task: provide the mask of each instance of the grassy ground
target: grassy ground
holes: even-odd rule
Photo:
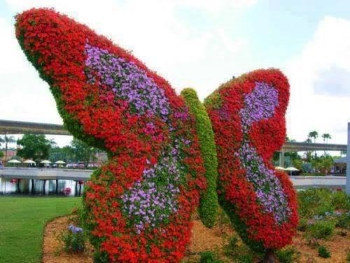
[[[73,208],[81,206],[81,198],[77,198],[33,197],[0,197],[0,262],[13,263],[18,263],[22,262],[31,263],[36,263],[41,262],[42,240],[43,229],[48,221],[58,216],[69,214]]]

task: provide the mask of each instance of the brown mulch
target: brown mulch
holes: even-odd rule
[[[65,231],[69,223],[70,217],[60,217],[48,223],[45,229],[44,236],[42,263],[92,263],[93,248],[89,246],[86,252],[82,254],[68,254],[64,251],[62,241],[60,241],[60,236],[63,231]],[[343,236],[336,234],[329,240],[318,240],[319,244],[327,247],[331,252],[331,258],[325,259],[319,257],[317,249],[311,247],[315,241],[310,242],[303,238],[303,233],[298,232],[294,239],[292,246],[301,253],[298,262],[305,262],[309,263],[314,262],[346,263],[347,250],[350,249],[350,231],[346,231],[347,235]],[[192,232],[192,242],[189,247],[184,262],[199,262],[199,252],[208,250],[217,252],[221,256],[223,256],[222,248],[227,243],[228,239],[234,232],[226,226],[209,229],[203,226],[199,220],[194,220],[194,226]],[[336,233],[341,230],[337,229]],[[231,262],[227,259],[226,257],[227,262]]]

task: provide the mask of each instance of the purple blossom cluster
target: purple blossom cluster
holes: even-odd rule
[[[242,166],[246,171],[247,180],[253,184],[257,198],[262,205],[265,211],[273,214],[276,221],[281,224],[287,220],[291,212],[288,204],[288,200],[284,192],[281,184],[277,177],[274,175],[274,171],[269,169],[264,163],[263,159],[257,154],[256,149],[250,145],[248,134],[250,126],[255,122],[272,117],[278,104],[278,94],[277,90],[264,83],[257,82],[254,90],[246,96],[244,101],[245,107],[240,111],[240,115],[243,128],[243,142],[238,154]]]
[[[287,220],[291,212],[289,207],[287,198],[283,190],[281,183],[275,175],[273,170],[268,169],[261,158],[253,147],[251,147],[248,141],[244,141],[244,142],[239,151],[239,155],[242,166],[246,171],[247,180],[253,184],[257,198],[263,206],[265,211],[273,214],[275,219],[278,223],[282,223]]]
[[[68,227],[68,231],[69,229],[73,234],[82,233],[83,231],[83,229],[79,227],[75,226],[72,224],[71,223]]]
[[[122,206],[122,210],[137,234],[149,227],[153,228],[167,223],[170,215],[177,212],[178,208],[177,197],[180,191],[179,187],[185,176],[184,168],[181,165],[181,145],[188,145],[192,142],[184,138],[172,138],[172,144],[164,149],[157,162],[154,166],[144,170],[141,179],[137,182],[121,196]],[[85,63],[85,73],[89,82],[98,84],[101,88],[101,95],[103,87],[108,87],[114,94],[114,102],[116,106],[120,103],[127,102],[130,113],[139,116],[159,116],[163,121],[167,123],[171,132],[176,130],[170,121],[170,104],[165,94],[163,89],[159,88],[153,80],[147,76],[146,72],[133,63],[111,54],[106,50],[86,44],[85,49],[87,57]],[[177,111],[173,112],[175,118],[181,121],[186,121],[189,117],[188,112],[182,108]],[[149,121],[144,128],[144,133],[152,135],[155,131],[155,124]],[[146,160],[146,164],[150,166],[150,160]]]
[[[159,88],[153,80],[147,76],[146,72],[133,63],[111,54],[106,50],[86,44],[85,49],[87,56],[85,63],[86,66],[85,73],[90,83],[95,83],[98,81],[102,84],[107,86],[115,93],[115,101],[127,101],[131,112],[136,115],[151,115],[160,116],[163,121],[166,121],[170,111],[170,107],[169,102],[164,93],[163,89]],[[97,81],[95,74],[97,74],[99,80]]]
[[[144,170],[141,180],[137,181],[133,186],[133,187],[124,193],[121,198],[123,203],[123,211],[130,220],[130,223],[134,226],[136,234],[138,234],[148,226],[152,228],[157,227],[161,224],[166,222],[170,215],[176,212],[178,208],[177,197],[180,191],[179,186],[181,179],[184,175],[182,170],[179,166],[179,148],[177,145],[174,147],[170,147],[161,155],[157,164],[150,168]],[[150,163],[148,159],[147,161],[148,165]]]
[[[245,107],[240,110],[240,114],[242,123],[244,130],[249,128],[252,123],[265,119],[272,117],[275,111],[275,109],[278,105],[278,93],[276,89],[272,87],[265,83],[257,82],[253,91],[249,94],[245,96],[244,103]]]

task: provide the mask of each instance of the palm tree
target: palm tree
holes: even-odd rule
[[[309,137],[307,140],[304,141],[307,143],[312,143],[312,141]]]
[[[322,137],[324,141],[324,142],[328,142],[328,139],[331,139],[331,135],[327,133],[326,133],[322,135]]]
[[[6,135],[2,138],[0,138],[0,142],[4,142],[5,144],[5,163],[7,160],[8,144],[11,143],[17,142],[16,141],[14,137],[15,136],[8,136]]]
[[[318,132],[316,131],[311,131],[313,132],[309,132],[308,138],[313,138],[314,140],[314,144],[315,142],[315,141],[318,136]]]

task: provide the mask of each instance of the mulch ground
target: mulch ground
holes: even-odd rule
[[[66,230],[69,223],[70,217],[60,217],[48,223],[45,229],[43,247],[43,263],[92,263],[93,248],[89,246],[86,252],[82,254],[67,254],[63,249],[63,244],[60,240],[61,233]],[[229,262],[231,261],[223,256],[223,248],[228,241],[228,237],[234,234],[234,231],[226,226],[218,226],[211,229],[205,228],[199,220],[194,220],[194,227],[192,231],[192,242],[189,247],[184,262],[199,262],[200,257],[199,252],[208,250],[218,252],[220,256],[222,256],[225,261]],[[308,241],[303,237],[303,233],[298,232],[293,241],[294,248],[301,253],[298,262],[305,262],[309,263],[314,262],[322,262],[343,263],[347,262],[346,260],[347,252],[350,248],[350,231],[346,231],[347,236],[341,236],[336,234],[329,240],[317,241],[322,245],[326,246],[331,252],[331,258],[325,259],[319,257],[317,249],[311,247]],[[341,230],[337,229],[336,233]]]

